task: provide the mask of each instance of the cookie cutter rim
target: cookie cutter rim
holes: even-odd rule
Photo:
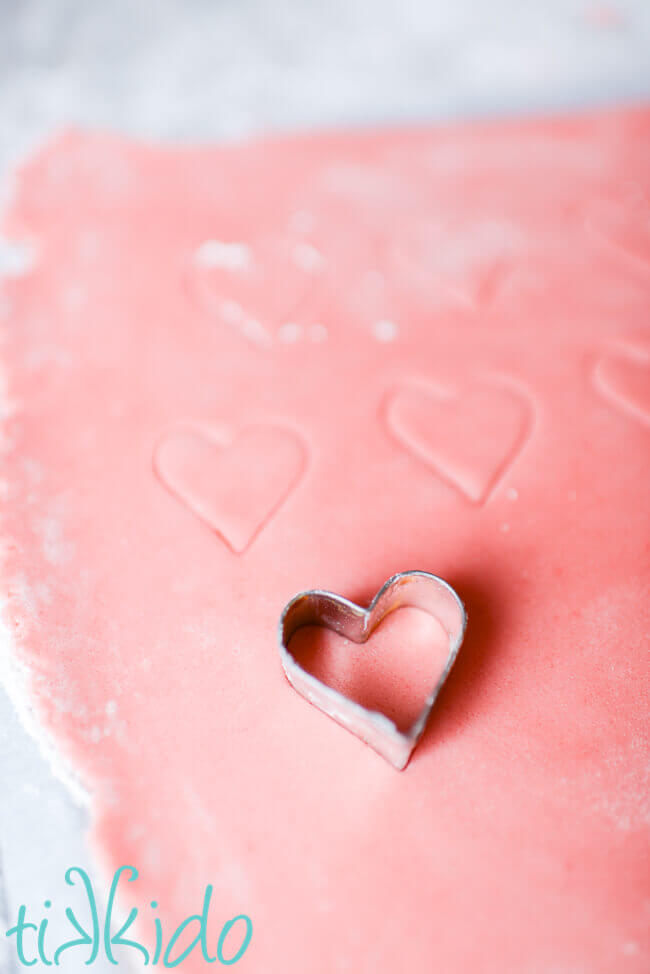
[[[386,581],[365,608],[344,597],[325,590],[315,589],[298,593],[285,606],[279,619],[278,638],[281,661],[286,677],[294,689],[320,710],[360,738],[399,770],[404,769],[423,733],[432,709],[456,659],[466,631],[467,615],[463,602],[449,583],[434,574],[418,570],[396,573]],[[324,626],[359,644],[364,643],[384,618],[392,612],[405,607],[415,607],[427,612],[443,626],[448,638],[448,653],[444,668],[432,687],[418,716],[406,731],[399,730],[395,723],[382,712],[369,709],[342,694],[303,669],[288,648],[291,639],[297,630],[307,625]]]

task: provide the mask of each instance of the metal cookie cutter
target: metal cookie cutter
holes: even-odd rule
[[[408,571],[394,575],[385,583],[366,608],[328,591],[312,590],[297,594],[285,607],[280,618],[278,634],[280,654],[285,673],[292,686],[310,702],[368,744],[400,771],[405,767],[422,734],[436,699],[454,663],[463,640],[467,621],[464,605],[452,587],[438,576],[422,571]],[[357,643],[364,643],[381,621],[391,612],[404,607],[413,607],[426,611],[441,623],[448,637],[448,653],[445,667],[433,686],[418,717],[409,729],[403,733],[384,713],[369,710],[326,685],[300,666],[289,649],[290,639],[299,628],[309,625],[324,626]]]

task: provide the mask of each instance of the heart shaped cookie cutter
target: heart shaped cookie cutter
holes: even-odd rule
[[[414,570],[399,573],[388,579],[365,609],[341,596],[323,590],[309,590],[296,595],[284,608],[279,622],[278,637],[282,664],[289,683],[311,703],[364,741],[399,770],[405,768],[413,751],[421,737],[436,699],[454,663],[463,640],[467,622],[466,612],[462,601],[452,587],[442,579],[428,572]],[[357,643],[364,643],[379,624],[389,613],[403,607],[413,607],[426,611],[442,625],[448,638],[448,654],[443,671],[437,678],[417,718],[408,730],[402,731],[383,713],[367,709],[321,681],[301,667],[289,649],[290,640],[296,631],[303,626],[316,625],[328,628]]]

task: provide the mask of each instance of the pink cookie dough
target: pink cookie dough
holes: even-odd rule
[[[228,919],[245,912],[254,923],[251,945],[233,970],[290,974],[430,974],[642,974],[650,965],[648,722],[650,399],[650,110],[636,109],[570,118],[305,136],[214,147],[152,147],[108,135],[68,132],[54,139],[23,166],[5,222],[5,236],[32,244],[33,268],[1,283],[3,421],[2,590],[12,655],[42,733],[90,798],[92,846],[105,883],[122,863],[136,866],[141,942],[153,947],[152,898],[168,938],[213,884],[210,944]],[[451,582],[467,606],[466,640],[411,763],[401,773],[296,693],[283,676],[275,637],[284,603],[304,588],[325,588],[365,604],[391,574],[410,569],[429,570]],[[385,622],[367,647],[352,647],[330,635],[301,634],[305,664],[340,688],[403,721],[417,710],[440,648],[435,622],[410,609]],[[196,950],[180,969],[208,970]]]

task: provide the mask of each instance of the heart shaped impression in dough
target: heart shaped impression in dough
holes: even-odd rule
[[[464,605],[452,587],[439,577],[425,571],[408,571],[394,575],[385,583],[366,609],[336,594],[320,590],[311,590],[296,595],[285,607],[279,623],[278,638],[282,664],[287,678],[293,687],[311,703],[364,741],[399,770],[405,768],[413,751],[421,737],[436,699],[454,663],[463,640],[467,621]],[[406,607],[421,609],[433,616],[442,626],[448,638],[448,652],[445,666],[431,687],[421,711],[409,729],[402,731],[383,713],[367,709],[324,683],[300,665],[290,649],[290,641],[295,632],[303,626],[321,625],[357,643],[365,643],[381,621],[391,612]]]

